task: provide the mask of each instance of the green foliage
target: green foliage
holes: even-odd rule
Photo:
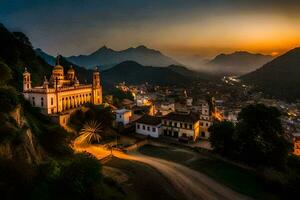
[[[91,121],[95,121],[99,122],[104,130],[111,127],[112,123],[113,117],[112,113],[109,107],[105,107],[92,105],[89,105],[88,110],[85,112],[84,112],[80,110],[77,111],[71,116],[70,121],[70,125],[76,129],[78,131],[82,129],[83,125],[87,122]]]
[[[6,84],[8,80],[10,80],[12,77],[10,68],[3,62],[0,59],[0,85]]]
[[[280,113],[275,107],[267,107],[263,104],[249,105],[239,113],[239,120],[235,128],[230,122],[217,122],[210,128],[211,134],[210,140],[214,148],[217,152],[242,161],[253,166],[271,166],[279,168],[284,168],[289,150],[289,144],[283,136],[283,131],[280,119]]]
[[[10,87],[0,87],[0,112],[5,113],[7,113],[13,111],[16,107],[18,105],[19,101],[18,95],[14,88]]]
[[[61,127],[57,125],[53,125],[51,126],[47,126],[47,131],[46,129],[44,133],[39,136],[39,140],[44,149],[50,154],[53,155],[60,156],[58,157],[69,155],[72,153],[72,149],[69,145],[70,139],[70,133],[69,133]]]
[[[232,154],[236,145],[235,143],[234,136],[235,127],[234,124],[228,121],[224,121],[222,122],[217,121],[209,128],[210,136],[209,140],[210,140],[212,146],[216,152],[228,156]]]
[[[35,187],[31,195],[33,199],[39,199],[43,196],[43,199],[91,199],[91,200],[96,199],[95,196],[99,196],[98,193],[99,190],[94,189],[98,187],[101,188],[102,186],[101,163],[96,159],[89,154],[76,154],[63,161],[50,160],[39,167],[39,172],[38,176],[36,180]]]
[[[248,106],[241,111],[239,115],[239,121],[236,127],[236,141],[238,145],[237,148],[238,154],[240,155],[240,159],[250,164],[272,166],[281,168],[285,166],[285,164],[288,154],[289,148],[289,144],[286,140],[283,135],[283,131],[280,119],[280,112],[274,107],[267,107],[262,104]]]
[[[71,194],[74,199],[93,199],[93,187],[97,186],[101,183],[102,175],[100,174],[101,166],[99,161],[93,157],[87,154],[76,154],[69,164],[64,167],[62,171],[62,174],[59,180],[60,184],[59,188],[61,188],[62,192],[69,194],[68,197]]]

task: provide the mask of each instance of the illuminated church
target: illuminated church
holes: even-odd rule
[[[32,106],[41,108],[42,112],[46,114],[53,115],[60,115],[62,116],[69,111],[78,108],[87,103],[91,103],[97,105],[102,104],[102,85],[100,79],[100,73],[97,68],[93,73],[93,79],[92,84],[81,84],[77,78],[75,71],[72,66],[68,69],[66,74],[64,74],[64,69],[59,63],[59,56],[56,62],[56,66],[52,69],[52,74],[49,80],[45,77],[43,85],[34,87],[31,86],[31,76],[26,68],[23,74],[23,94],[25,98],[30,102]],[[63,119],[64,121],[67,119]]]

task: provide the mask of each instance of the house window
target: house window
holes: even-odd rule
[[[187,128],[187,123],[186,124],[185,122],[184,127]]]
[[[173,137],[178,138],[178,133],[179,132],[175,131],[174,130]]]
[[[207,122],[206,124],[207,128],[209,125]]]
[[[148,125],[147,130],[148,131],[150,131],[150,127]]]
[[[138,129],[140,129],[140,125],[138,123],[137,128]]]
[[[177,127],[177,123],[175,121],[174,126]]]
[[[44,105],[44,100],[42,96],[41,98],[41,107],[45,106]]]
[[[170,120],[169,125],[172,126],[172,122]]]
[[[143,130],[145,130],[145,126],[144,125],[142,126]]]
[[[190,123],[189,128],[192,129],[192,125]]]
[[[156,132],[156,128],[152,128],[152,132]]]
[[[167,136],[167,130],[164,130],[164,135]]]
[[[183,124],[181,122],[180,124],[180,128],[183,128]]]

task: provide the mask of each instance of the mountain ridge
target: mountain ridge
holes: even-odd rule
[[[269,62],[265,64],[260,68],[243,76],[240,77],[242,81],[246,82],[246,83],[254,85],[260,88],[267,93],[280,98],[288,100],[293,101],[300,98],[300,81],[299,77],[300,71],[300,47],[292,49],[280,56]]]
[[[228,54],[221,53],[211,60],[206,64],[209,68],[208,70],[214,73],[228,75],[240,75],[248,73],[258,68],[264,64],[272,60],[274,58],[271,56],[258,53],[252,53],[245,51],[235,51],[235,52]]]
[[[92,68],[99,65],[101,66],[103,70],[110,68],[115,65],[125,61],[131,60],[143,64],[141,65],[156,66],[167,66],[173,64],[180,64],[172,58],[165,55],[157,50],[148,48],[143,45],[135,47],[131,47],[123,50],[117,51],[107,47],[108,46],[103,46],[90,54],[86,55],[70,56],[65,58],[71,62],[80,66],[83,66],[88,68]]]

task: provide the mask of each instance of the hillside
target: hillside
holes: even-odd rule
[[[133,84],[141,84],[147,82],[152,84],[163,85],[180,85],[189,84],[192,79],[188,77],[178,73],[169,68],[163,67],[153,67],[140,65],[139,63],[132,61],[126,61],[117,65],[110,69],[106,70],[102,72],[102,78],[105,84],[112,84],[121,82],[125,81],[126,83]]]
[[[300,72],[300,47],[293,49],[282,55],[278,57],[272,61],[262,66],[262,67],[255,71],[241,77],[241,79],[247,83],[256,85],[262,89],[266,92],[277,97],[289,100],[294,100],[300,98],[300,80],[299,76]]]
[[[242,51],[238,51],[240,52],[235,52],[231,54],[222,54],[218,55],[213,59],[209,62],[207,64],[209,72],[210,71],[217,74],[240,75],[251,72],[252,71],[258,68],[264,64],[272,60],[272,57],[267,55],[257,54],[253,54],[248,52]]]
[[[38,83],[42,83],[44,75],[50,75],[52,67],[45,62],[45,61],[36,55],[28,38],[24,34],[20,32],[16,32],[12,33],[5,28],[1,23],[0,26],[0,60],[10,67],[12,74],[13,78],[10,83],[10,84],[19,89],[22,87],[22,78],[23,80],[22,74],[26,66],[29,71],[33,72],[32,77],[33,85]]]
[[[83,66],[89,68],[93,68],[96,66],[100,66],[100,69],[103,70],[113,67],[115,65],[125,61],[130,60],[140,63],[147,66],[167,66],[173,64],[179,64],[178,62],[156,50],[148,48],[144,46],[139,46],[135,48],[129,48],[124,50],[118,51],[103,46],[101,48],[89,55],[83,55],[67,57],[69,61],[78,65]]]

